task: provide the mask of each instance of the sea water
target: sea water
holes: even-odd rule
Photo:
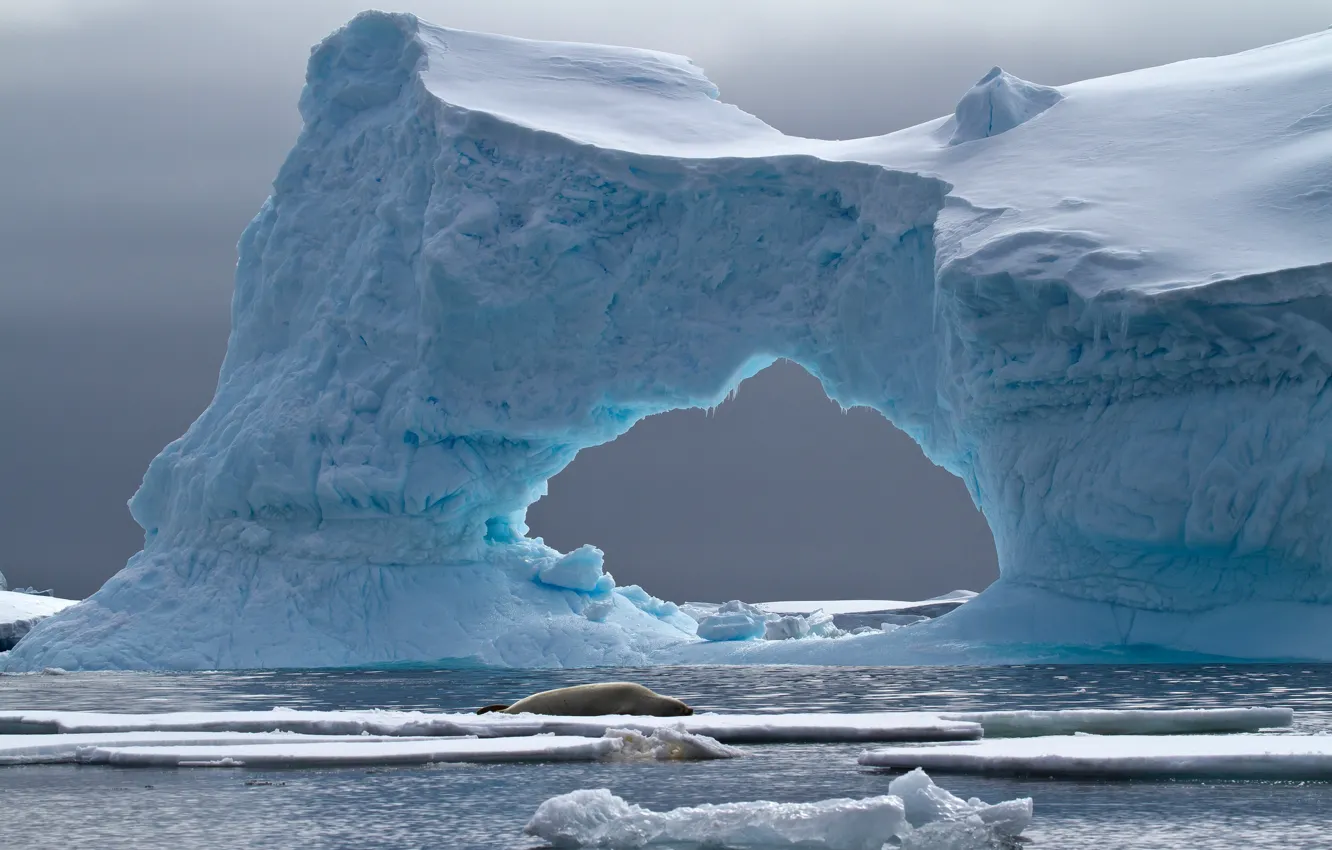
[[[576,789],[605,787],[629,801],[657,809],[739,800],[804,801],[883,794],[892,775],[856,765],[862,745],[747,746],[748,758],[713,762],[528,764],[272,770],[119,768],[63,765],[0,768],[0,846],[8,848],[487,848],[538,847],[520,831],[541,800]],[[987,668],[710,667],[549,671],[452,670],[0,675],[0,709],[58,709],[132,712],[286,707],[314,709],[390,708],[453,711],[512,700],[542,689],[592,681],[633,680],[686,700],[701,710],[745,712],[1219,707],[1281,705],[1296,709],[1296,732],[1332,734],[1332,665],[1213,666],[1046,666]],[[1027,795],[1035,799],[1035,821],[1025,834],[1030,850],[1211,850],[1215,848],[1332,848],[1332,783],[1053,780],[938,775],[936,781],[958,795],[994,802]]]

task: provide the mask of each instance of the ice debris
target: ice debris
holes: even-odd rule
[[[707,613],[699,612],[697,631],[699,637],[709,641],[739,641],[759,639],[772,640],[786,640],[813,637],[838,637],[847,633],[835,625],[833,616],[820,611],[804,614],[777,614],[738,600],[733,600],[719,606]]]
[[[557,848],[637,848],[664,845],[680,848],[767,848],[796,847],[813,850],[880,850],[888,843],[922,847],[990,848],[997,838],[1017,836],[1031,821],[1032,800],[1024,799],[988,806],[975,798],[966,802],[935,786],[922,770],[897,779],[889,795],[860,799],[841,798],[803,803],[760,801],[702,805],[657,812],[629,803],[606,789],[579,790],[544,801],[523,830]],[[908,844],[915,834],[932,840]]]
[[[620,741],[616,755],[623,759],[687,760],[703,760],[737,758],[745,755],[743,750],[721,743],[714,738],[689,732],[681,725],[657,727],[646,734],[636,729],[620,728],[607,729],[603,737]]]

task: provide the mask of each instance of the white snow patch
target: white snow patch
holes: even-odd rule
[[[932,771],[983,774],[1110,778],[1163,777],[1249,779],[1332,780],[1332,735],[1245,735],[1110,736],[1078,735],[984,740],[970,743],[883,748],[862,752],[858,763],[869,766],[902,769],[923,768]]]

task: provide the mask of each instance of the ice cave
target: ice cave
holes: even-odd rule
[[[305,124],[264,205],[240,239],[229,347],[211,406],[150,465],[130,510],[145,531],[144,550],[90,599],[41,622],[0,663],[10,669],[197,669],[410,664],[532,666],[717,662],[871,664],[1195,658],[1332,659],[1332,30],[1253,51],[1048,88],[994,69],[961,97],[955,114],[883,137],[834,142],[788,137],[730,104],[688,59],[645,50],[530,41],[437,28],[406,14],[363,13],[313,50],[299,107]],[[914,438],[932,461],[963,479],[994,533],[1002,577],[982,595],[948,616],[902,629],[833,639],[705,641],[684,611],[637,586],[619,587],[595,546],[563,554],[526,535],[525,510],[580,449],[610,441],[653,412],[717,404],[739,381],[781,357],[802,364],[840,405],[873,407]]]

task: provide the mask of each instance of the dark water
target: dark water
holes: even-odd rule
[[[758,799],[798,801],[883,794],[891,776],[857,766],[858,745],[751,746],[749,758],[718,762],[451,766],[266,771],[45,766],[0,768],[0,848],[516,848],[533,846],[520,831],[541,800],[579,788],[605,787],[630,801],[658,809],[709,802]],[[844,668],[738,667],[577,671],[448,671],[172,674],[94,674],[0,676],[0,709],[47,708],[138,712],[273,707],[462,710],[561,685],[613,678],[633,679],[711,710],[756,712],[1128,707],[1215,707],[1282,704],[1296,709],[1297,731],[1332,734],[1332,665],[1218,666],[1181,667]],[[1037,820],[1027,834],[1031,850],[1106,848],[1197,850],[1228,848],[1332,848],[1332,783],[1271,782],[1059,781],[936,776],[953,793],[994,801],[1033,796]]]

